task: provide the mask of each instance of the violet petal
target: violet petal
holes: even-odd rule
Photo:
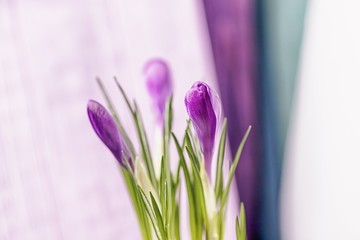
[[[89,100],[87,107],[88,116],[94,130],[98,136],[102,141],[109,149],[113,154],[119,163],[124,167],[126,167],[125,160],[124,162],[123,155],[127,158],[132,168],[131,156],[128,149],[123,140],[114,120],[110,113],[106,109],[103,105],[93,100]]]
[[[211,173],[211,163],[213,152],[216,131],[218,123],[220,116],[220,103],[219,98],[215,91],[210,88],[206,83],[198,81],[199,82],[194,83],[190,90],[187,93],[185,97],[185,103],[187,110],[189,116],[193,124],[196,133],[199,139],[205,162],[205,167],[207,172],[210,177]]]
[[[170,72],[169,68],[166,62],[160,59],[152,59],[146,63],[143,69],[143,73],[146,83],[148,91],[152,99],[157,112],[157,122],[162,124],[164,117],[165,108],[166,102],[172,93],[172,84]]]

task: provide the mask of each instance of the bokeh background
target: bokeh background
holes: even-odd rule
[[[358,150],[360,142],[360,2],[353,0],[180,0],[71,0],[57,1],[35,0],[0,0],[0,240],[56,239],[141,239],[135,217],[119,172],[113,157],[95,136],[87,119],[86,106],[88,98],[103,99],[94,80],[97,75],[105,82],[131,135],[135,133],[124,104],[111,78],[116,75],[130,96],[138,99],[151,137],[153,120],[150,102],[141,73],[144,62],[153,57],[165,58],[170,65],[174,83],[175,132],[180,134],[185,126],[186,113],[183,103],[184,94],[194,81],[204,80],[218,90],[229,125],[229,156],[234,153],[248,125],[253,125],[253,129],[238,168],[230,206],[227,231],[233,231],[233,217],[237,214],[239,201],[244,201],[247,213],[248,239],[290,240],[325,239],[360,239],[358,215],[360,215],[360,154]],[[233,239],[230,232],[227,239]]]

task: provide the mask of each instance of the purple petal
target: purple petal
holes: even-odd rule
[[[198,81],[199,82],[194,83],[190,90],[187,93],[185,97],[185,103],[187,110],[189,116],[194,126],[195,131],[199,139],[201,146],[202,151],[204,155],[205,163],[205,167],[209,176],[211,173],[211,163],[214,145],[215,135],[220,115],[220,103],[219,98],[215,91],[210,88],[206,83]]]
[[[124,167],[126,167],[125,163],[123,159],[123,154],[127,158],[131,166],[132,166],[130,154],[128,149],[124,143],[114,120],[110,113],[106,109],[103,105],[93,100],[89,100],[87,107],[88,116],[94,130],[98,136],[102,141],[109,149],[113,154],[120,164]]]
[[[147,88],[150,95],[156,108],[157,114],[157,121],[161,123],[163,122],[166,101],[170,96],[172,92],[172,83],[169,68],[166,62],[160,59],[152,59],[145,64],[143,71],[144,77],[146,81]]]

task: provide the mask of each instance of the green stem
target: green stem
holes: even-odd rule
[[[136,186],[133,181],[128,171],[122,167],[120,167],[122,172],[123,177],[125,181],[131,200],[137,216],[140,228],[141,233],[144,240],[152,240],[152,233],[151,229],[149,225],[148,219],[146,215],[145,210],[142,205],[140,201],[138,192]]]

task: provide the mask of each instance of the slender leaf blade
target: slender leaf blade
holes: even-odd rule
[[[192,239],[199,239],[198,235],[202,231],[197,229],[199,224],[197,221],[196,216],[195,200],[194,197],[193,187],[190,176],[188,168],[181,148],[177,139],[173,132],[172,136],[174,140],[178,153],[180,159],[180,163],[182,167],[185,179],[188,198],[189,209],[190,227],[190,228]]]
[[[108,93],[105,87],[100,78],[96,78],[96,80],[104,98],[110,111],[113,116],[119,130],[123,138],[131,153],[134,158],[136,154],[135,149],[122,123],[119,118],[116,110]]]
[[[231,166],[229,174],[227,183],[225,188],[222,194],[221,199],[221,208],[224,208],[227,202],[228,197],[230,188],[235,172],[237,166],[243,149],[246,141],[249,135],[251,128],[251,126],[249,126],[242,140],[239,145],[238,149],[233,162]]]
[[[160,212],[159,208],[154,197],[152,193],[150,192],[151,201],[153,210],[154,210],[155,215],[157,222],[157,224],[161,234],[165,240],[168,237],[166,237],[167,235],[164,226],[164,224],[161,213]]]
[[[152,239],[151,229],[150,228],[147,217],[139,198],[140,196],[133,178],[130,175],[130,174],[124,167],[120,166],[122,173],[124,179],[134,207],[139,223],[141,232],[144,239]]]
[[[223,167],[225,148],[226,143],[227,125],[227,119],[225,118],[223,126],[219,144],[217,160],[216,176],[215,185],[215,193],[216,199],[218,199],[222,190],[223,186],[222,187],[223,181]]]
[[[240,240],[246,240],[247,236],[246,225],[246,216],[244,204],[245,203],[241,203],[240,208],[240,228],[241,232],[240,233]]]
[[[157,223],[156,217],[149,200],[147,198],[145,194],[141,188],[142,187],[138,186],[138,189],[140,193],[141,198],[145,206],[145,208],[152,223],[153,227],[153,228],[158,239],[163,239],[163,235],[161,233],[159,229],[159,227]]]
[[[148,171],[149,177],[154,186],[156,186],[157,185],[152,158],[148,141],[140,111],[135,101],[134,105],[135,105],[134,115],[134,119],[138,136],[140,143],[142,151],[142,155],[146,165]]]
[[[114,77],[115,82],[123,97],[128,107],[132,114],[134,113],[134,110],[132,105],[131,104],[129,99],[121,85],[116,77]]]
[[[202,214],[204,218],[206,223],[207,223],[208,220],[207,213],[205,198],[205,195],[203,185],[201,180],[200,171],[201,170],[196,167],[196,162],[199,160],[196,160],[196,156],[190,151],[188,147],[185,147],[192,164],[192,168],[194,175],[194,190],[195,194],[196,202],[200,204],[200,208],[202,212]]]
[[[169,150],[171,132],[172,124],[172,118],[173,114],[172,109],[172,96],[171,96],[167,99],[165,107],[164,125],[163,146],[164,165],[165,179],[167,183],[167,190],[166,213],[165,219],[166,223],[166,227],[173,229],[173,226],[169,226],[173,221],[175,210],[175,204],[173,204],[175,201],[174,196],[175,198],[175,195],[172,188],[173,186],[173,181],[170,167]]]
[[[237,215],[236,218],[235,224],[236,228],[236,236],[237,240],[244,240],[242,239],[241,238],[241,233],[239,219]]]

